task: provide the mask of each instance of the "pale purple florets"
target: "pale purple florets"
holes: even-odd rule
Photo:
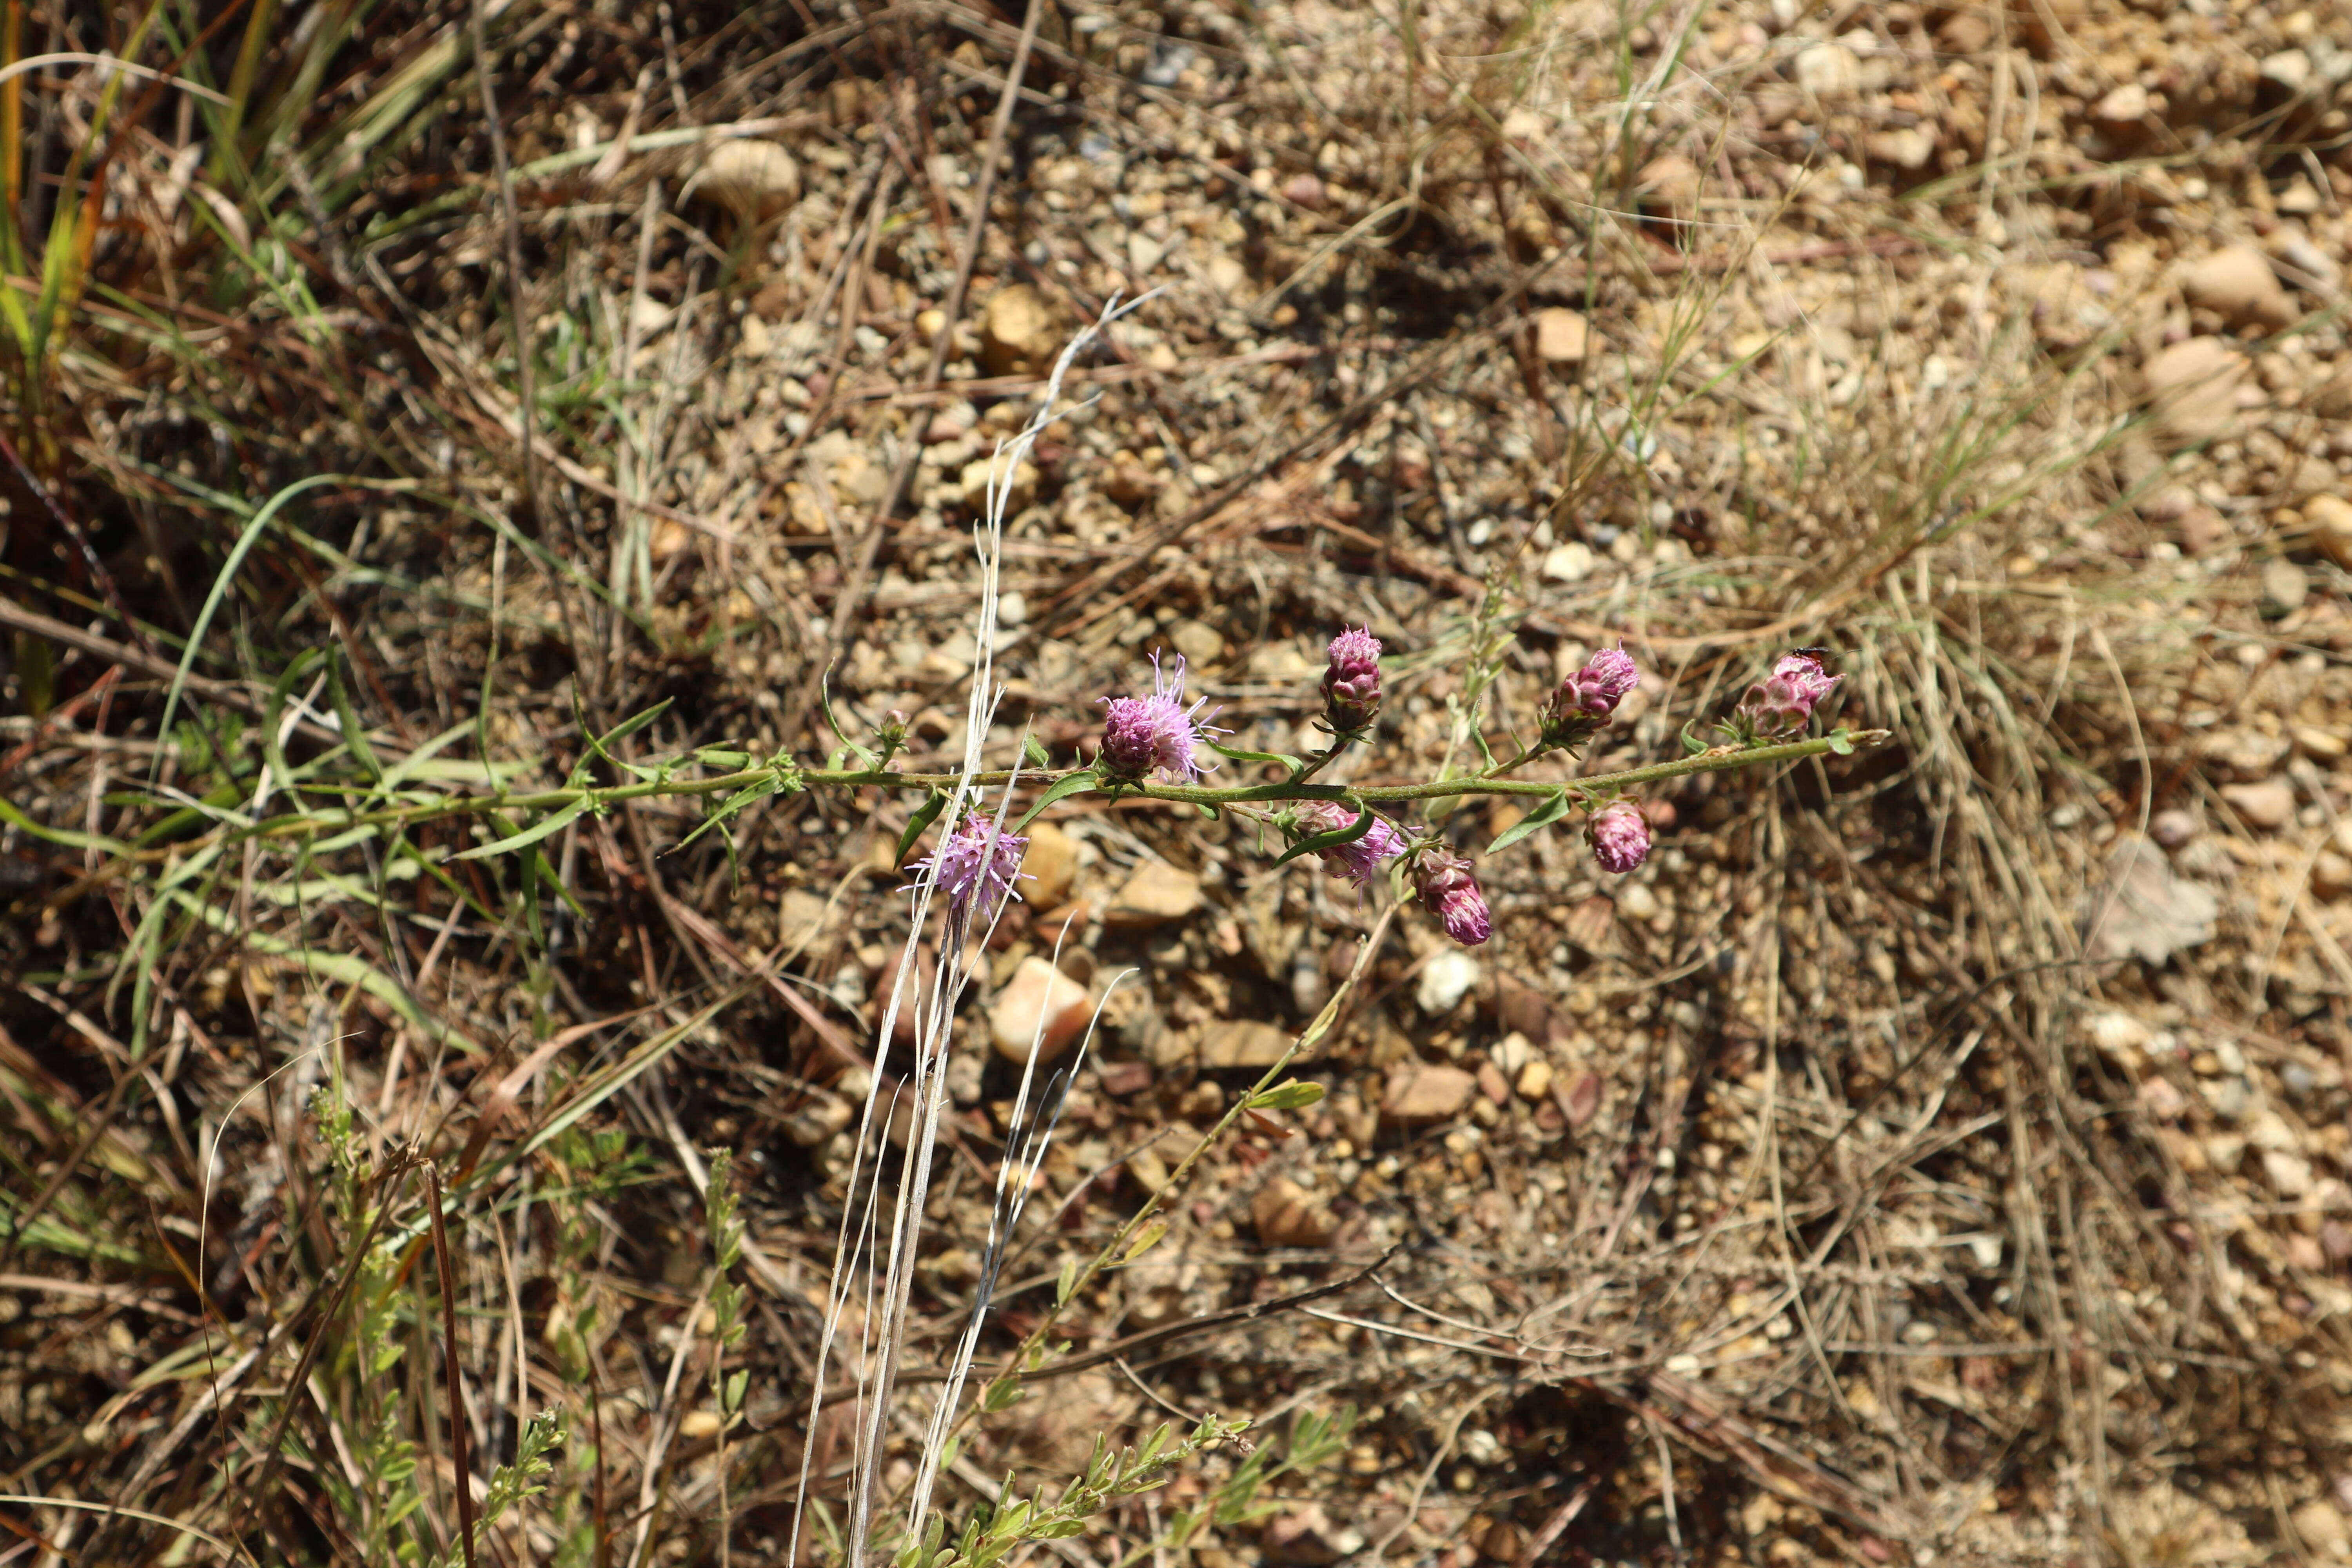
[[[1640,683],[1639,668],[1621,647],[1596,651],[1583,666],[1565,678],[1546,702],[1538,717],[1542,743],[1550,746],[1578,745],[1607,722],[1625,696]]]
[[[1586,825],[1597,862],[1607,871],[1618,874],[1629,873],[1643,864],[1651,846],[1651,827],[1636,803],[1618,799],[1591,813]]]
[[[1196,716],[1206,699],[1197,700],[1188,710],[1181,700],[1186,662],[1181,654],[1174,658],[1172,675],[1161,668],[1157,651],[1151,656],[1155,672],[1154,692],[1149,697],[1107,699],[1106,725],[1098,759],[1107,776],[1134,782],[1157,767],[1171,783],[1197,784],[1202,768],[1195,754],[1209,734],[1225,732],[1198,722]]]
[[[1377,816],[1368,830],[1353,842],[1318,852],[1328,874],[1349,880],[1360,889],[1369,886],[1387,861],[1405,853],[1409,843],[1393,825]],[[1358,813],[1340,802],[1317,799],[1300,803],[1294,815],[1299,832],[1310,836],[1336,831],[1354,825]]]
[[[1326,703],[1326,718],[1334,730],[1342,733],[1361,729],[1377,714],[1381,701],[1378,660],[1383,645],[1365,628],[1346,628],[1328,644],[1328,667],[1319,686]]]
[[[1414,889],[1424,908],[1440,918],[1451,938],[1465,946],[1482,945],[1491,935],[1491,915],[1468,859],[1439,845],[1431,844],[1421,850],[1413,867]]]
[[[974,921],[983,924],[993,919],[1006,896],[1019,897],[1013,885],[1016,879],[1025,879],[1019,871],[1028,838],[1000,831],[996,824],[977,815],[966,814],[942,840],[932,857],[910,865],[909,870],[920,871],[937,864],[936,887],[948,897],[950,922],[963,925]]]
[[[1781,657],[1765,681],[1750,686],[1737,714],[1759,737],[1773,738],[1792,734],[1806,725],[1819,702],[1830,694],[1843,677],[1828,675],[1817,656],[1808,652],[1793,652]]]

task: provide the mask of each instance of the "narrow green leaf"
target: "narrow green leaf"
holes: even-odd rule
[[[1057,780],[1049,787],[1009,831],[1020,834],[1048,806],[1072,795],[1100,787],[1101,780],[1094,769],[1083,769]]]
[[[1690,724],[1686,722],[1681,732],[1680,738],[1685,754],[1694,755],[1701,753],[1708,749],[1706,742],[1691,733]]]
[[[1567,791],[1561,790],[1547,796],[1518,822],[1496,836],[1488,847],[1487,854],[1491,856],[1560,819],[1570,810],[1570,798]]]
[[[372,782],[380,780],[384,770],[374,754],[341,672],[341,661],[330,652],[327,666],[330,699],[341,731],[345,746],[368,779]]]
[[[929,796],[911,815],[908,824],[898,838],[892,864],[895,868],[903,865],[908,853],[919,837],[940,816],[949,802],[949,795],[944,792],[934,788]]]
[[[1221,744],[1213,740],[1206,742],[1210,748],[1228,759],[1243,762],[1284,766],[1294,778],[1305,770],[1306,763],[1300,757],[1286,753],[1259,752]]]
[[[1827,737],[1831,751],[1839,755],[1852,755],[1854,748],[1850,736],[1850,732],[1845,727],[1841,727]]]
[[[464,851],[451,858],[457,860],[478,859],[508,852],[534,844],[568,826],[589,810],[591,802],[581,800],[562,808],[530,826],[499,840]]]
[[[753,801],[776,793],[782,786],[782,775],[772,773],[739,791],[723,802],[677,846],[680,850],[690,845],[704,833],[720,825]]]
[[[1078,1263],[1074,1256],[1065,1260],[1056,1281],[1056,1307],[1066,1306],[1074,1293],[1078,1277]]]
[[[1032,765],[1042,769],[1051,766],[1050,754],[1041,741],[1032,732],[1024,732],[1024,754]]]
[[[1123,1267],[1131,1264],[1157,1245],[1168,1233],[1170,1224],[1163,1218],[1156,1218],[1150,1222],[1129,1247],[1118,1261],[1118,1266]]]
[[[1274,860],[1270,868],[1278,868],[1303,856],[1342,847],[1364,837],[1378,820],[1377,813],[1369,806],[1360,806],[1357,819],[1347,826],[1328,832],[1307,836]]]
[[[1260,1110],[1293,1110],[1311,1107],[1325,1099],[1325,1087],[1318,1083],[1290,1080],[1253,1096],[1246,1102],[1246,1109]]]

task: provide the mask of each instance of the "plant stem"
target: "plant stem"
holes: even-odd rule
[[[1842,743],[1860,751],[1885,743],[1892,732],[1874,730],[1762,746],[1717,748],[1673,761],[1567,781],[1543,782],[1471,775],[1405,784],[1311,784],[1294,780],[1227,787],[1137,783],[1118,785],[1123,796],[1217,806],[1317,798],[1370,803],[1403,802],[1473,795],[1544,796],[1560,790],[1614,791],[1695,773],[1790,761],[1833,752]],[[372,826],[413,825],[464,815],[558,810],[583,803],[595,811],[633,799],[728,795],[776,778],[780,765],[763,765],[701,778],[647,780],[623,785],[571,787],[527,793],[464,796],[353,812],[329,807],[284,815],[231,829],[228,839],[287,837]],[[978,787],[1001,787],[1014,780],[1012,771],[983,772],[965,780],[956,773],[794,768],[785,776],[803,786],[950,789],[966,783]],[[1083,771],[1070,768],[1024,772],[1023,782],[1045,785]]]

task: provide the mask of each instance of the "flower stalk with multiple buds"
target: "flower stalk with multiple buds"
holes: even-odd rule
[[[1400,900],[1409,897],[1436,917],[1454,942],[1474,947],[1490,939],[1493,919],[1471,859],[1431,829],[1411,827],[1382,814],[1381,805],[1467,795],[1539,795],[1545,798],[1489,846],[1489,854],[1577,809],[1583,810],[1594,860],[1604,871],[1623,875],[1642,865],[1652,846],[1652,822],[1630,790],[1644,782],[1878,743],[1884,731],[1794,740],[1837,682],[1811,651],[1789,654],[1723,725],[1731,743],[1709,749],[1685,736],[1689,755],[1675,763],[1553,784],[1507,777],[1524,763],[1552,751],[1577,755],[1612,721],[1642,677],[1633,658],[1620,647],[1601,649],[1562,680],[1540,708],[1535,742],[1483,773],[1416,785],[1331,784],[1312,777],[1349,745],[1370,743],[1381,702],[1381,643],[1366,629],[1348,628],[1332,639],[1320,688],[1331,745],[1310,759],[1247,751],[1219,743],[1223,731],[1205,722],[1202,700],[1184,702],[1182,658],[1163,668],[1156,654],[1151,693],[1105,700],[1106,721],[1094,763],[1056,773],[1018,828],[1055,801],[1088,792],[1185,801],[1211,811],[1231,809],[1281,834],[1289,847],[1275,864],[1313,854],[1331,875],[1361,890],[1386,875]],[[984,921],[1011,891],[1025,839],[967,816],[932,858],[951,910]],[[1212,787],[1201,783],[1205,752],[1253,765],[1279,767],[1286,776],[1270,782]]]

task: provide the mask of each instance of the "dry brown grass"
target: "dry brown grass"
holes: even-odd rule
[[[1537,836],[1486,868],[1499,937],[1460,1005],[1418,1000],[1442,947],[1399,918],[1340,1033],[1303,1071],[1330,1091],[1289,1136],[1219,1146],[1165,1240],[1075,1305],[1072,1353],[1121,1347],[980,1427],[942,1496],[960,1521],[1008,1468],[1028,1489],[1169,1412],[1360,1412],[1343,1455],[1278,1477],[1194,1559],[2206,1563],[2345,1555],[2347,360],[2336,286],[2352,194],[2335,65],[2352,12],[1905,5],[487,9],[510,208],[460,5],[279,14],[240,79],[241,15],[166,17],[137,56],[244,106],[240,131],[165,95],[127,101],[60,351],[18,356],[5,588],[16,716],[4,721],[8,883],[0,1013],[0,1558],[132,1563],[212,1552],[196,1529],[263,1560],[438,1553],[458,1496],[440,1322],[455,1350],[477,1488],[560,1403],[572,1436],[489,1558],[618,1565],[829,1552],[847,1431],[803,1428],[871,1000],[907,939],[888,850],[911,803],[822,793],[764,801],[680,848],[690,801],[584,816],[520,859],[460,860],[454,824],[318,853],[202,853],[205,816],[363,787],[340,714],[381,767],[445,737],[443,785],[560,783],[626,716],[624,761],[719,744],[818,758],[820,677],[849,719],[912,714],[918,755],[957,756],[975,576],[964,468],[1013,426],[1071,323],[1165,286],[1074,381],[1006,543],[992,759],[1028,724],[1061,761],[1164,643],[1188,654],[1245,744],[1286,749],[1311,712],[1320,637],[1368,619],[1392,653],[1383,742],[1360,776],[1423,776],[1467,741],[1466,669],[1492,650],[1491,723],[1525,722],[1557,671],[1624,636],[1649,677],[1600,768],[1668,753],[1783,647],[1818,643],[1848,672],[1841,713],[1900,742],[1878,754],[1689,782],[1630,882],[1602,881],[1569,835]],[[1135,865],[1165,860],[1203,889],[1199,914],[1149,931],[1080,917],[1064,968],[1093,984],[1135,963],[1013,1250],[982,1366],[1034,1324],[1065,1261],[1091,1256],[1244,1079],[1202,1047],[1247,1024],[1302,1023],[1381,911],[1267,874],[1232,823],[1130,803],[1063,818],[1064,903],[1097,914]],[[1006,1065],[989,1056],[983,996],[918,1268],[909,1402],[969,1312],[986,1195],[1005,1150]],[[2213,891],[2211,939],[2153,962],[2084,944],[2124,834],[2192,832],[2165,860]],[[747,1247],[746,1418],[719,1443],[704,1187],[712,1147],[733,1150]],[[2138,368],[2171,336],[2232,335],[2255,357],[2217,438],[2168,452]],[[92,76],[41,78],[16,145],[28,237],[95,107]],[[1150,1549],[1173,1510],[1229,1496],[1236,1454],[1116,1507],[1065,1561],[1112,1564]],[[2269,247],[2294,324],[2225,317],[2181,270],[2223,240]],[[714,200],[712,135],[787,145],[798,194]],[[1381,1107],[1415,1064],[1482,1071],[1458,1117],[1401,1127]],[[457,1192],[445,1294],[423,1224],[417,1155]],[[988,958],[995,985],[1052,944],[1045,901],[1015,913]],[[1234,1310],[1390,1260],[1375,1279],[1244,1322]],[[1575,310],[1590,331],[1574,363],[1540,353],[1542,311]],[[121,20],[68,12],[59,47],[121,47]],[[2101,120],[2116,89],[2164,98],[2139,123]],[[1474,848],[1507,808],[1445,820]]]

